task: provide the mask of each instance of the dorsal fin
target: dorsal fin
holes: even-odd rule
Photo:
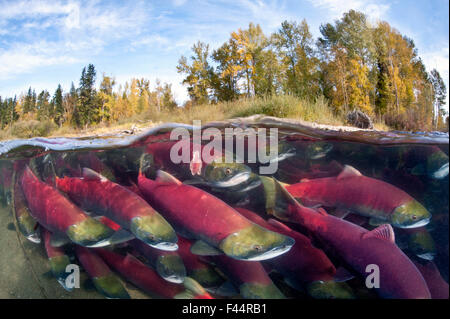
[[[389,224],[384,224],[364,234],[363,235],[363,239],[372,238],[377,238],[386,240],[392,243],[395,243],[395,235],[392,226]]]
[[[362,175],[358,170],[351,166],[347,165],[346,164],[344,168],[341,172],[337,177],[338,180],[341,179],[349,177],[361,176]]]
[[[158,170],[157,173],[156,181],[158,182],[174,184],[180,185],[183,183],[170,174],[164,171],[160,170]]]
[[[96,180],[103,181],[107,180],[107,178],[100,174],[89,168],[84,167],[82,170],[82,175],[85,180]]]
[[[219,255],[223,254],[223,252],[203,241],[199,240],[198,240],[194,243],[193,243],[190,249],[191,253],[195,255],[206,256],[212,256]]]

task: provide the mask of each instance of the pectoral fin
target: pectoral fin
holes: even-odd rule
[[[344,282],[353,279],[355,276],[349,271],[345,268],[341,266],[336,269],[336,273],[334,277],[334,280],[337,282]]]
[[[53,247],[60,247],[65,245],[71,243],[70,239],[66,235],[57,233],[53,233],[51,236],[50,241],[50,245]]]
[[[135,237],[132,233],[128,231],[123,228],[121,228],[115,232],[110,238],[109,241],[111,245],[113,245],[123,243],[134,239]]]
[[[191,246],[190,250],[192,254],[203,256],[214,256],[223,254],[223,252],[203,241],[199,240],[198,240]]]

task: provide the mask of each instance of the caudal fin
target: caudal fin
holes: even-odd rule
[[[181,293],[178,294],[173,298],[178,299],[214,299],[198,282],[193,279],[189,277],[185,277],[183,284],[186,289],[186,290]]]
[[[143,153],[140,158],[139,165],[139,176],[152,177],[148,175],[152,175],[153,165],[153,159],[152,155],[147,153]]]

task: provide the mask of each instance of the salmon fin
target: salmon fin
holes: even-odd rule
[[[95,171],[89,168],[85,167],[82,170],[82,175],[85,180],[91,180],[106,181],[107,179],[107,178]]]
[[[307,178],[303,178],[300,180],[300,184],[301,183],[309,182],[311,180]]]
[[[57,233],[52,233],[51,236],[50,241],[50,245],[53,247],[61,247],[72,242],[70,240],[66,235]]]
[[[375,217],[371,217],[370,219],[369,217],[369,225],[376,227],[386,224],[386,221]]]
[[[363,235],[363,239],[372,238],[377,238],[381,239],[386,240],[392,243],[395,243],[395,235],[392,226],[388,224],[384,224],[364,234]]]
[[[300,205],[295,199],[287,190],[283,184],[276,179],[272,177],[272,178],[274,181],[275,187],[287,201],[288,202],[296,206],[298,206]]]
[[[193,243],[190,249],[191,253],[196,255],[205,256],[214,256],[221,255],[224,253],[223,252],[203,241],[199,240],[198,240],[194,243]]]
[[[341,172],[337,177],[338,180],[345,178],[358,176],[362,176],[362,175],[358,170],[351,166],[347,165],[345,165],[343,170]]]
[[[160,170],[158,170],[157,173],[156,181],[159,182],[164,183],[168,183],[172,184],[181,185],[182,183],[181,181],[176,178],[172,175],[164,171]]]
[[[196,281],[190,277],[185,277],[183,284],[186,289],[193,294],[195,299],[212,299],[212,298],[206,290]]]
[[[115,232],[110,238],[109,241],[111,245],[121,244],[122,243],[127,242],[131,240],[135,239],[135,237],[132,233],[128,231],[123,228],[121,228]]]
[[[355,276],[348,270],[344,267],[341,266],[336,269],[336,273],[334,276],[334,280],[337,282],[344,282],[353,279]]]
[[[274,219],[270,218],[268,221],[268,223],[277,228],[281,230],[287,231],[290,232],[293,230],[286,225]]]

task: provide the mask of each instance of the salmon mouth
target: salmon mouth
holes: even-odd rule
[[[251,261],[261,261],[277,257],[287,252],[291,249],[292,245],[288,244],[286,244],[279,247],[276,247],[256,256],[247,258],[244,260]]]
[[[111,245],[111,243],[109,239],[106,239],[99,241],[92,244],[86,243],[83,245],[82,246],[89,248],[98,248],[105,247]]]
[[[219,248],[229,257],[240,260],[253,261],[261,261],[277,257],[287,252],[294,245],[295,241],[293,238],[265,229],[257,225],[252,225],[235,233],[231,234],[221,241]]]
[[[430,222],[431,218],[430,216],[430,218],[426,218],[418,221],[414,223],[407,225],[395,225],[396,227],[401,228],[407,229],[412,228],[416,228],[421,227],[426,225]]]
[[[152,244],[147,244],[150,246],[157,249],[167,251],[174,251],[178,250],[178,246],[177,243],[169,242],[158,242],[160,243]]]
[[[223,188],[227,188],[239,185],[243,183],[244,183],[250,179],[251,173],[250,171],[245,171],[237,174],[233,176],[226,180],[218,182],[211,182],[211,184],[215,187]]]

